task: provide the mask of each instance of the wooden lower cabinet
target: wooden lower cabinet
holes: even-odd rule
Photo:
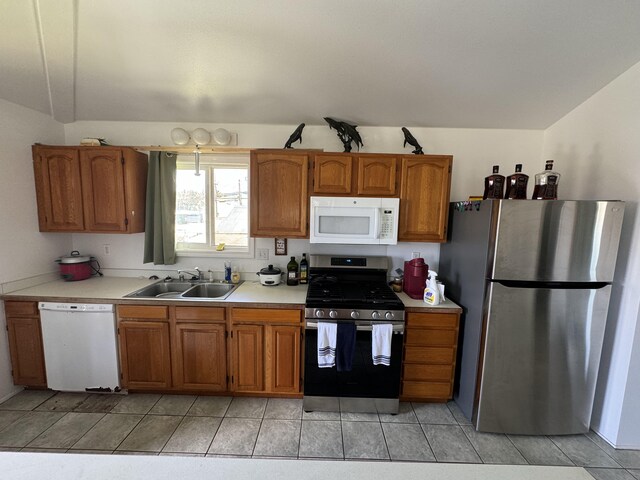
[[[221,392],[227,390],[227,378],[225,309],[217,307],[175,307],[151,305],[120,305],[118,309],[120,352],[123,386],[128,389],[141,390],[168,390]]]
[[[158,389],[172,387],[169,327],[169,322],[125,320],[119,323],[120,352],[123,387],[130,389]]]
[[[402,400],[425,401],[446,401],[452,398],[456,358],[459,323],[459,313],[415,312],[407,312],[406,319],[404,357],[402,375],[402,387],[401,396]]]
[[[10,353],[12,365],[13,384],[34,387],[47,387],[42,337],[39,314],[36,302],[6,301],[5,310]]]
[[[297,310],[232,308],[231,312],[232,332],[232,390],[238,392],[299,394],[301,386],[300,377],[301,351],[301,311]]]
[[[177,323],[174,328],[174,387],[189,390],[204,390],[214,392],[227,391],[226,370],[225,324],[203,324]]]

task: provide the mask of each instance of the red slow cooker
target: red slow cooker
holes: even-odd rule
[[[60,275],[67,281],[77,281],[87,279],[94,273],[100,274],[99,270],[92,265],[95,261],[97,264],[95,257],[82,255],[77,251],[72,251],[69,256],[60,257],[56,262],[60,264]]]

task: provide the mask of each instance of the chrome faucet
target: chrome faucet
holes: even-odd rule
[[[183,270],[181,269],[177,270],[179,280],[184,282],[185,278],[185,273],[192,275],[192,280],[198,279],[199,280],[204,280],[204,272],[202,272],[198,267],[194,267],[195,272],[190,270]]]

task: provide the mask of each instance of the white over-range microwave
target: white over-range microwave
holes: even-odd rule
[[[338,197],[310,197],[310,243],[372,244],[389,245],[397,244],[397,240],[399,209],[399,198]]]

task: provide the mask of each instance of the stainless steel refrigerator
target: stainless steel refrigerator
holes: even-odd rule
[[[439,276],[446,285],[447,296],[463,307],[454,400],[479,431],[519,434],[569,434],[586,432],[589,428],[610,295],[624,210],[624,202],[607,201],[485,200],[465,209],[454,203],[450,208],[449,239],[441,248]]]

